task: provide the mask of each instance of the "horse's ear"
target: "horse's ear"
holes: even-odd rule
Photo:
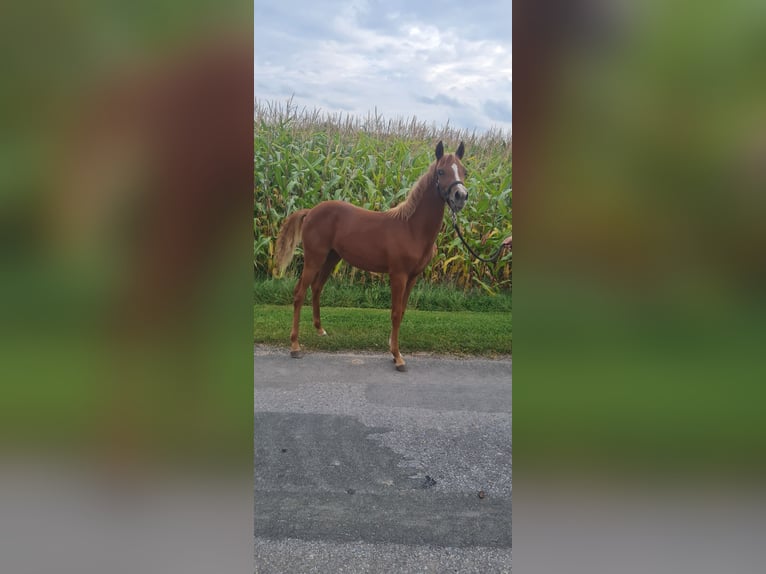
[[[444,153],[444,149],[443,142],[440,140],[437,145],[435,150],[437,162],[442,157]]]
[[[464,154],[465,149],[464,148],[464,143],[461,141],[456,151],[456,155],[458,159],[462,159]]]

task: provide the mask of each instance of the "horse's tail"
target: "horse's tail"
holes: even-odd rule
[[[294,252],[298,244],[301,240],[301,233],[303,221],[310,209],[302,209],[295,212],[288,217],[283,224],[277,238],[275,258],[276,265],[279,275],[282,275],[293,257]]]

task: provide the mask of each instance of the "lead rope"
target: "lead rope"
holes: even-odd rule
[[[456,213],[450,209],[453,225],[459,237],[465,246],[472,255],[476,258],[483,262],[487,263],[491,263],[495,262],[499,258],[505,247],[501,245],[497,252],[488,259],[480,256],[473,251],[464,238],[457,223]]]

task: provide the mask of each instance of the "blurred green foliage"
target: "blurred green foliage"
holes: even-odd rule
[[[192,303],[175,309],[138,320],[141,301],[135,300],[125,314],[126,289],[148,276],[139,262],[140,242],[156,226],[150,200],[164,193],[150,178],[167,165],[168,153],[148,170],[144,158],[170,141],[174,127],[170,122],[149,131],[137,121],[156,113],[150,105],[177,90],[185,70],[204,69],[207,58],[226,64],[225,50],[240,41],[246,67],[241,69],[245,158],[251,154],[252,88],[252,4],[223,4],[209,1],[124,3],[81,0],[65,4],[6,3],[0,19],[4,90],[0,91],[0,263],[0,362],[3,366],[0,408],[0,447],[18,453],[78,453],[109,461],[124,457],[126,464],[182,462],[195,465],[226,461],[249,474],[252,449],[252,380],[251,275],[233,260],[249,258],[249,165],[243,161],[245,206],[239,256],[236,241],[209,257],[199,252],[199,265],[211,271],[203,282],[190,277],[172,297]],[[198,126],[204,114],[220,116],[217,108],[186,118],[188,126]],[[190,216],[184,206],[174,211],[176,222]],[[179,107],[190,101],[184,95],[172,101]],[[126,123],[136,128],[128,134]]]
[[[518,169],[517,235],[523,238],[515,287],[516,380],[514,387],[514,466],[526,470],[548,465],[587,472],[626,469],[662,474],[702,470],[728,472],[766,472],[766,419],[761,415],[766,370],[758,352],[764,345],[766,242],[766,80],[763,69],[766,12],[761,2],[717,4],[650,2],[600,6],[569,23],[558,47],[544,62],[546,81],[545,103],[531,132],[515,132],[524,149],[523,170]]]

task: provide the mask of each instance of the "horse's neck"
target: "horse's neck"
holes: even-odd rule
[[[412,232],[430,246],[435,241],[442,224],[445,203],[439,196],[435,189],[429,187],[425,192],[413,214],[410,220]]]

